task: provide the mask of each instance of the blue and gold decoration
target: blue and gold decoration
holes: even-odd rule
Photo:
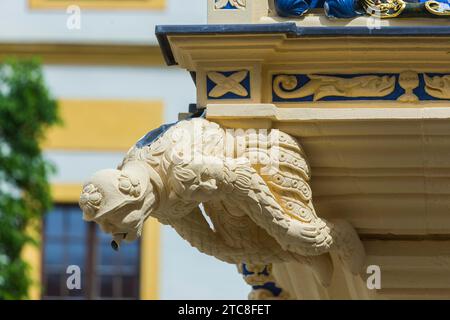
[[[208,99],[248,99],[251,97],[250,80],[250,72],[247,70],[239,70],[237,71],[226,72],[222,72],[216,71],[207,73],[207,80],[206,82]]]
[[[332,75],[302,74],[276,74],[272,76],[272,102],[300,102],[323,101],[358,101],[378,100],[408,102],[410,103],[422,101],[450,101],[450,74],[446,74],[428,73],[422,74],[412,71],[406,71],[399,74],[336,74]]]
[[[319,8],[323,8],[327,17],[332,18],[348,19],[364,14],[380,18],[413,17],[425,17],[446,18],[450,18],[450,0],[275,0],[275,8],[279,16],[293,18],[302,16],[311,9]]]
[[[252,291],[249,295],[250,300],[278,299],[289,299],[289,294],[284,290],[277,285],[273,276],[272,275],[272,264],[264,265],[256,265],[243,263],[237,266],[239,271],[243,276],[245,281],[252,287]]]

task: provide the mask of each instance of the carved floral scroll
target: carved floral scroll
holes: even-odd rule
[[[349,78],[331,76],[315,75],[308,75],[310,80],[304,85],[297,89],[298,83],[297,77],[292,75],[281,75],[274,78],[273,89],[276,95],[281,98],[286,99],[301,98],[313,95],[313,100],[317,101],[323,98],[332,96],[347,97],[383,97],[388,95],[394,91],[396,80],[394,76],[364,76]]]
[[[272,82],[272,86],[273,102],[286,102],[293,101],[297,102],[316,101],[355,100],[377,100],[396,101],[404,103],[418,103],[422,101],[445,100],[450,100],[450,75],[444,74],[419,73],[415,71],[410,70],[395,74],[336,75],[298,74],[274,74]]]

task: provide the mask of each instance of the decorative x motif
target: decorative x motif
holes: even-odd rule
[[[244,97],[248,96],[248,90],[240,83],[248,76],[248,71],[244,70],[245,71],[239,71],[230,75],[228,77],[220,73],[216,72],[208,72],[208,78],[213,81],[216,85],[207,95],[213,98],[217,98],[221,97],[230,92],[236,95]]]

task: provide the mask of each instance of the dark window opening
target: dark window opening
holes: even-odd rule
[[[77,205],[58,205],[44,218],[43,255],[42,293],[42,299],[139,299],[139,262],[140,248],[138,241],[131,243],[124,244],[119,252],[112,250],[110,246],[111,237],[103,233],[95,223],[89,223],[82,220],[82,214]],[[68,290],[67,285],[67,279],[72,275],[66,273],[67,267],[72,265],[79,266],[81,271],[81,289]]]

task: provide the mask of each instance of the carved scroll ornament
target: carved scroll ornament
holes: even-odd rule
[[[148,145],[131,149],[117,170],[102,170],[95,174],[85,186],[79,201],[86,220],[98,222],[103,231],[111,234],[117,247],[122,239],[131,241],[140,236],[144,221],[151,216],[173,227],[183,238],[200,251],[226,262],[236,264],[269,265],[273,263],[296,261],[311,266],[320,281],[325,285],[329,284],[332,272],[332,265],[329,252],[335,250],[343,262],[356,275],[363,267],[364,249],[354,229],[344,221],[327,222],[317,216],[313,205],[310,185],[310,170],[301,146],[293,137],[277,130],[270,130],[265,148],[255,141],[255,135],[248,133],[236,137],[232,136],[216,124],[203,119],[194,119],[173,125],[155,141]],[[213,224],[212,229],[203,216],[199,207],[201,203]],[[229,146],[238,146],[240,152],[229,152]]]
[[[394,92],[395,88],[396,80],[395,76],[380,76],[372,75],[347,78],[333,76],[315,75],[308,75],[309,81],[296,90],[298,83],[297,77],[293,75],[280,75],[275,77],[273,84],[273,90],[278,97],[285,99],[292,99],[313,96],[313,100],[317,101],[323,98],[332,96],[345,97],[384,97]]]

